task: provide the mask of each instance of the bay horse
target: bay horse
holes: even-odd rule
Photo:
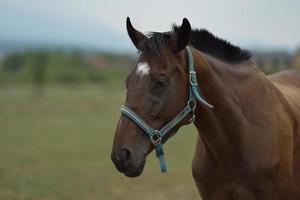
[[[162,145],[184,125],[193,122],[198,131],[197,143],[192,164],[192,173],[200,195],[203,200],[252,200],[261,199],[265,200],[300,199],[300,71],[290,70],[267,76],[257,68],[249,52],[216,37],[204,29],[192,29],[188,20],[184,18],[181,26],[173,26],[173,31],[160,33],[155,32],[146,35],[135,29],[127,17],[127,32],[134,45],[139,51],[138,64],[127,78],[126,83],[127,92],[126,101],[116,129],[111,156],[113,162],[119,171],[129,177],[136,177],[142,173],[147,156],[155,149],[160,162],[162,171],[167,171],[163,155]]]

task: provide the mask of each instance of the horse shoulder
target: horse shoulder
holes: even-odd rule
[[[300,188],[300,169],[300,155],[300,70],[286,70],[269,76],[271,80],[272,80],[274,84],[282,93],[285,98],[287,103],[289,106],[290,115],[292,119],[293,123],[293,151],[294,173],[294,180],[299,190]]]

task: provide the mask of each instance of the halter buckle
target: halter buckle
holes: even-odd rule
[[[197,81],[196,72],[194,71],[190,71],[189,74],[189,81],[192,86],[197,86]]]
[[[150,135],[150,139],[153,145],[155,146],[161,142],[162,140],[162,138],[159,131],[158,130],[154,130],[154,132]]]

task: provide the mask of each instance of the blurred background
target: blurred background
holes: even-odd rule
[[[299,11],[300,0],[254,0],[250,1],[232,0],[192,0],[186,1],[172,0],[162,1],[156,0],[148,1],[88,0],[84,1],[74,0],[0,0],[0,200],[59,200],[72,199],[85,200],[168,199],[199,199],[191,174],[191,163],[195,142],[196,132],[192,126],[182,128],[176,136],[170,140],[166,146],[166,156],[170,172],[161,175],[155,155],[149,156],[144,173],[138,178],[130,179],[117,172],[110,159],[110,153],[115,126],[120,115],[119,110],[125,99],[124,80],[131,69],[135,66],[137,54],[126,33],[125,18],[130,15],[133,24],[139,31],[169,31],[173,22],[179,25],[184,17],[188,18],[193,27],[206,28],[214,34],[229,41],[234,44],[252,51],[257,65],[266,73],[272,73],[287,68],[300,68],[300,15]]]

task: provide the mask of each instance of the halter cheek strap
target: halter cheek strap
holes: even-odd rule
[[[166,124],[159,130],[154,129],[149,125],[138,115],[127,106],[121,106],[121,113],[125,115],[134,122],[142,129],[144,130],[146,135],[150,138],[150,140],[154,146],[156,151],[156,155],[159,160],[161,172],[166,172],[167,170],[166,161],[165,163],[162,138],[172,129],[182,121],[187,115],[192,114],[192,116],[189,120],[188,123],[194,122],[195,116],[194,112],[196,107],[196,103],[195,99],[201,103],[209,108],[213,108],[213,106],[206,101],[202,96],[198,87],[197,80],[196,71],[195,73],[194,66],[192,52],[189,46],[186,47],[188,64],[189,76],[189,96],[187,104],[173,119]]]

